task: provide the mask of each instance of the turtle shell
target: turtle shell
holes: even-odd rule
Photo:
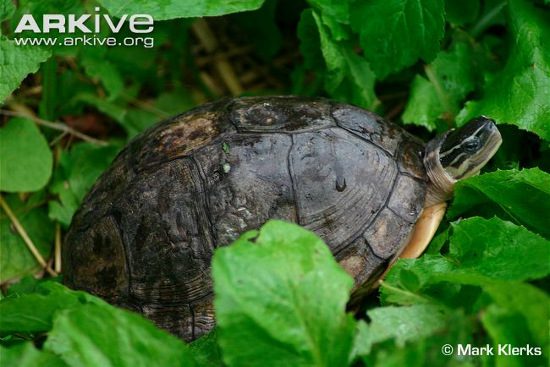
[[[294,222],[315,232],[325,240],[335,257],[355,279],[358,292],[385,270],[389,263],[403,248],[422,209],[426,191],[427,179],[422,162],[424,144],[397,126],[372,113],[356,107],[326,100],[291,97],[252,97],[220,101],[202,106],[158,124],[134,139],[118,156],[94,186],[75,215],[64,245],[63,254],[65,281],[70,287],[89,291],[113,303],[142,313],[161,327],[187,340],[196,339],[214,326],[210,264],[215,247],[228,245],[244,231],[257,228],[271,217]]]

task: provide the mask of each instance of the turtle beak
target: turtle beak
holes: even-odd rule
[[[475,119],[475,121],[478,125],[476,135],[479,136],[482,146],[488,151],[489,159],[495,154],[502,142],[502,138],[494,120],[491,119],[484,116],[482,116]]]

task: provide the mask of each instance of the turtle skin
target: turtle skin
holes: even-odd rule
[[[259,227],[271,217],[297,223],[315,232],[326,242],[337,260],[355,278],[355,297],[359,297],[404,247],[422,210],[428,181],[422,161],[424,144],[401,128],[372,113],[357,107],[321,99],[290,97],[249,97],[223,100],[204,105],[155,125],[131,141],[94,185],[75,215],[65,240],[63,251],[64,281],[71,288],[85,290],[101,297],[112,303],[141,313],[158,325],[185,340],[194,340],[207,332],[215,325],[210,264],[215,247],[228,245],[245,231]]]

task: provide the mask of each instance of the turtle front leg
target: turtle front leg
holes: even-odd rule
[[[384,272],[377,280],[372,287],[371,290],[378,288],[393,265],[398,258],[417,258],[424,252],[434,235],[445,213],[447,206],[447,202],[442,202],[424,208],[410,236],[409,241],[398,256],[394,257]]]
[[[445,213],[447,206],[446,202],[442,202],[423,209],[422,213],[416,223],[408,243],[399,256],[401,258],[418,258],[424,251],[433,237]]]

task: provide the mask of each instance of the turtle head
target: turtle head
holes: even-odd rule
[[[465,125],[448,133],[443,140],[439,150],[439,160],[442,166],[449,175],[456,180],[458,180],[476,175],[497,151],[502,141],[501,136],[496,126],[494,121],[488,118],[481,116],[470,121]]]
[[[494,121],[486,117],[482,116],[473,119],[458,129],[451,130],[435,138],[427,144],[424,161],[431,184],[428,200],[435,203],[447,200],[452,193],[455,181],[476,175],[497,151],[502,141],[501,136]]]

